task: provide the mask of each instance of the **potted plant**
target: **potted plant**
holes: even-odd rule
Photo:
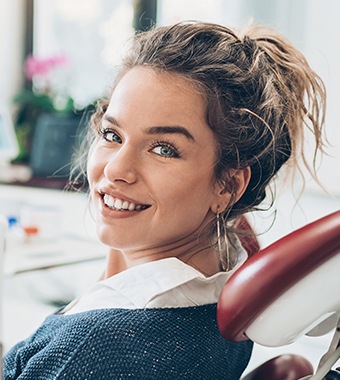
[[[15,125],[20,151],[15,161],[28,164],[31,168],[34,175],[46,177],[56,174],[66,177],[69,171],[66,167],[70,162],[73,153],[77,131],[86,123],[83,119],[84,112],[92,108],[92,105],[78,109],[68,91],[67,86],[68,81],[65,77],[69,64],[67,57],[62,55],[45,58],[39,58],[31,55],[26,58],[24,66],[25,75],[28,86],[15,96],[14,101],[17,106]]]

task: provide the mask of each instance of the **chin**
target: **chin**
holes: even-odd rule
[[[108,228],[102,227],[98,227],[97,230],[97,235],[99,239],[102,243],[110,248],[118,250],[122,250],[127,249],[131,247],[131,239],[128,239],[120,237],[112,231],[113,230]]]
[[[112,242],[114,234],[110,229],[102,226],[97,226],[96,233],[97,231],[97,236],[99,239],[103,244],[111,247],[113,242]]]

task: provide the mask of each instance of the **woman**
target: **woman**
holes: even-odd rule
[[[94,215],[100,240],[111,248],[104,277],[92,290],[46,320],[31,338],[14,346],[5,359],[4,379],[159,379],[239,379],[250,358],[252,342],[232,343],[221,339],[216,324],[216,305],[220,291],[228,277],[246,258],[246,253],[240,243],[236,226],[241,216],[254,209],[264,200],[268,185],[283,164],[289,160],[294,166],[303,154],[303,132],[309,128],[315,135],[316,150],[322,149],[321,135],[325,94],[322,82],[310,68],[302,54],[274,31],[255,25],[239,37],[231,30],[219,25],[190,22],[155,29],[135,37],[118,74],[109,100],[101,102],[92,120],[91,141],[87,162],[87,172]]]

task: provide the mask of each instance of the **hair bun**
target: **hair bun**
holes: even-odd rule
[[[250,61],[251,58],[257,49],[257,46],[256,41],[252,39],[247,35],[245,35],[242,42],[244,49],[245,53]]]

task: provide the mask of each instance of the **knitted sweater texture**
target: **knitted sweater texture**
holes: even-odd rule
[[[4,358],[4,380],[20,379],[39,380],[61,379],[66,380],[76,380],[145,379],[150,380],[155,379],[170,380],[175,379],[238,380],[249,362],[253,344],[249,341],[235,343],[224,340],[218,331],[216,317],[216,304],[202,306],[182,308],[154,309],[100,309],[69,315],[50,315],[32,336],[14,346]]]

